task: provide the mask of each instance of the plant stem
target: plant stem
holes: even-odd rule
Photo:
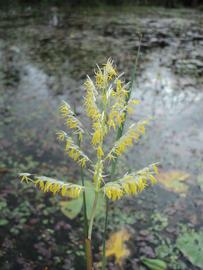
[[[91,240],[89,239],[88,238],[88,223],[87,214],[86,199],[86,195],[84,190],[83,195],[83,208],[84,226],[84,247],[85,251],[86,269],[88,270],[92,270],[93,261],[92,256],[91,244]],[[85,186],[84,176],[84,172],[82,166],[81,169],[81,178],[82,186]]]
[[[83,195],[83,208],[84,224],[84,233],[86,239],[88,235],[88,223],[87,214],[86,199],[86,195],[84,190]],[[83,188],[85,186],[84,179],[84,172],[82,166],[81,169],[81,180]]]
[[[92,270],[93,268],[93,261],[92,256],[91,243],[91,239],[86,238],[85,241],[85,245],[86,261],[86,269],[88,270]]]
[[[84,248],[86,260],[87,270],[91,270],[90,266],[88,265],[92,265],[92,261],[91,246],[91,241],[88,241],[88,223],[87,214],[86,199],[86,195],[84,190],[82,197],[83,195],[83,208],[84,226]],[[82,186],[85,187],[84,172],[83,168],[81,165],[80,171],[80,175]],[[77,138],[77,143],[80,148],[81,142],[78,135]],[[76,115],[76,108],[74,105],[74,112]]]
[[[105,270],[106,268],[106,244],[107,228],[108,222],[109,204],[109,200],[106,196],[106,202],[105,217],[105,221],[103,237],[102,250],[102,270]],[[125,101],[126,105],[127,105],[129,100],[131,96],[133,84],[136,77],[136,68],[138,64],[138,61],[140,53],[141,41],[141,36],[140,38],[140,42],[137,53],[136,58],[135,65],[133,65],[131,76],[131,80],[128,94]],[[124,120],[120,127],[118,129],[117,134],[116,141],[119,140],[123,133],[124,127],[126,121],[127,115],[127,111],[125,111],[124,118]],[[115,173],[116,169],[117,161],[118,160],[117,158],[111,162],[111,168],[110,181],[111,181]]]
[[[92,211],[89,224],[88,235],[88,239],[92,240],[91,239],[92,231],[94,218],[96,213],[96,209],[97,205],[98,197],[99,194],[98,191],[95,191],[95,197],[94,199]]]

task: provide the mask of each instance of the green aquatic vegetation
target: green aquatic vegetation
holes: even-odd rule
[[[167,264],[163,261],[158,259],[154,259],[144,258],[143,257],[142,262],[149,270],[166,270],[167,268]]]
[[[202,247],[203,239],[203,231],[196,232],[193,230],[185,230],[178,238],[176,243],[178,248],[183,254],[192,264],[201,268],[203,265],[203,255],[202,257],[203,251],[203,245]]]
[[[7,208],[7,203],[3,198],[0,202],[0,209],[1,215],[0,222],[0,226],[4,226],[8,224],[9,222],[9,220],[7,218],[8,209]]]
[[[159,258],[165,261],[166,262],[169,269],[178,270],[183,270],[187,269],[185,263],[179,259],[180,257],[180,253],[178,249],[174,243],[173,244],[169,238],[165,238],[161,240],[161,244],[160,244],[156,247],[155,251],[157,258]]]
[[[84,103],[84,108],[87,115],[91,121],[91,130],[86,130],[86,128],[73,111],[68,103],[64,101],[59,109],[60,113],[65,125],[69,129],[69,134],[62,130],[57,132],[57,138],[64,146],[65,154],[75,161],[80,166],[82,183],[72,183],[45,176],[27,173],[21,173],[20,176],[22,182],[33,184],[43,192],[70,198],[75,200],[82,197],[84,221],[85,246],[87,266],[87,270],[92,269],[93,265],[91,246],[92,234],[93,226],[98,207],[101,203],[101,196],[106,198],[108,207],[108,200],[116,201],[124,197],[134,196],[140,193],[148,186],[156,183],[157,165],[157,163],[152,164],[140,170],[133,172],[126,172],[122,177],[115,178],[114,173],[117,159],[121,156],[131,147],[139,141],[145,133],[145,129],[149,124],[149,120],[142,120],[132,124],[123,135],[123,129],[127,113],[134,113],[134,107],[140,103],[137,99],[130,99],[131,84],[126,84],[110,59],[106,63],[101,69],[98,65],[93,81],[88,75],[84,85],[85,90]],[[85,168],[92,178],[93,196],[91,194],[91,206],[89,210],[88,197],[88,186],[85,184],[84,173]],[[90,158],[86,152],[87,148],[83,140],[85,136],[88,139],[92,149],[95,153],[95,159]],[[118,134],[111,146],[106,139],[108,134],[110,138],[114,138],[114,133]],[[103,270],[105,266],[104,260],[105,254],[105,245],[103,245]],[[112,170],[109,176],[108,172],[109,165],[112,165]],[[106,230],[103,237],[105,244]],[[107,219],[107,210],[106,215],[105,228]],[[79,209],[77,200],[77,211]]]
[[[151,228],[155,231],[159,231],[158,232],[163,230],[164,229],[168,226],[168,218],[160,213],[158,212],[154,212],[156,213],[152,214],[152,221],[153,227]]]
[[[5,199],[1,199],[0,202],[0,209],[1,215],[0,222],[0,226],[6,226],[9,222],[9,218],[8,218],[10,213],[8,207],[7,203]]]

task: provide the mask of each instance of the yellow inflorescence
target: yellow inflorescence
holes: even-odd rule
[[[157,181],[154,174],[158,173],[157,164],[153,164],[135,173],[129,174],[127,174],[122,178],[116,181],[107,183],[103,188],[104,193],[109,199],[116,200],[121,198],[126,195],[135,195],[141,192],[150,184],[152,185],[156,183]]]
[[[115,83],[116,83],[116,89],[113,93],[112,91],[112,95],[118,97],[116,98],[122,101],[128,96],[129,92],[129,89],[128,91],[126,85],[124,85],[124,83],[119,79],[117,79]]]
[[[67,135],[64,131],[61,131],[57,132],[57,137],[59,141],[65,142],[65,153],[67,153],[73,160],[77,162],[83,167],[85,167],[87,162],[91,160],[83,153],[83,152],[78,145],[75,144],[72,138]]]
[[[103,143],[104,137],[107,133],[108,132],[107,127],[105,121],[104,114],[102,114],[99,120],[93,124],[93,127],[94,131],[92,137],[92,144],[95,145],[99,145]]]
[[[104,75],[107,75],[108,76],[108,80],[112,80],[116,75],[117,77],[117,72],[113,64],[113,61],[110,59],[108,59],[106,64],[104,64]]]
[[[125,110],[124,106],[120,102],[116,102],[112,107],[112,108],[109,114],[108,115],[108,121],[107,123],[109,128],[113,127],[115,129],[117,127],[121,126],[121,125],[125,119]]]
[[[27,183],[33,180],[30,178],[31,174],[29,173],[20,173],[19,176],[21,178],[21,182],[26,182]]]
[[[110,199],[114,201],[120,199],[122,196],[123,198],[124,192],[120,185],[117,184],[112,182],[113,183],[107,183],[104,187],[104,192],[106,196],[107,196],[109,200]]]
[[[35,185],[38,186],[41,191],[46,192],[50,192],[54,194],[54,195],[57,194],[57,193],[63,195],[61,196],[66,196],[71,198],[75,198],[79,197],[80,194],[83,189],[83,187],[78,185],[64,183],[62,182],[57,183],[46,181],[48,182],[46,182],[40,178],[35,181]]]
[[[86,163],[91,160],[89,160],[89,159],[77,145],[75,145],[71,137],[68,137],[66,140],[65,151],[73,160],[78,162],[82,167],[86,166]]]
[[[103,180],[103,162],[102,160],[98,160],[94,167],[94,173],[93,178],[95,185],[97,189],[100,188],[101,183]]]
[[[84,99],[84,103],[87,114],[93,121],[98,121],[99,117],[100,119],[101,114],[97,106],[96,102],[96,98],[97,92],[93,82],[92,81],[89,77],[88,77],[84,84],[86,90],[86,94]]]
[[[59,109],[60,112],[62,117],[66,119],[65,122],[65,123],[69,128],[74,130],[75,131],[74,133],[78,135],[80,140],[81,141],[82,141],[84,130],[83,130],[81,122],[75,117],[75,115],[71,109],[69,105],[69,104],[64,101],[63,102]]]
[[[136,124],[131,125],[127,132],[116,142],[114,146],[110,152],[107,156],[107,159],[111,160],[114,159],[124,153],[128,147],[132,146],[135,143],[140,139],[141,135],[144,135],[145,131],[145,127],[148,123],[147,119],[143,121],[139,122]]]
[[[62,196],[67,196],[71,198],[75,198],[79,197],[84,188],[84,187],[79,185],[68,183],[63,182],[55,179],[44,176],[36,176],[29,174],[20,174],[21,179],[22,181],[31,182],[41,190],[41,191],[46,192],[50,192],[55,195],[55,194],[59,194]]]
[[[95,73],[95,77],[96,85],[99,89],[103,89],[107,84],[108,80],[107,82],[108,77],[105,77],[101,69],[99,67],[98,69]]]
[[[110,59],[108,59],[106,64],[103,65],[103,68],[98,67],[97,71],[95,73],[95,77],[96,85],[98,89],[103,91],[107,90],[108,86],[108,83],[117,76],[117,72],[113,64],[113,61]]]
[[[110,132],[111,128],[116,129],[122,126],[126,118],[126,113],[132,113],[135,105],[139,104],[139,101],[135,99],[129,99],[130,92],[127,85],[121,78],[122,74],[118,75],[117,71],[111,59],[108,59],[107,63],[101,67],[97,67],[93,81],[88,75],[84,84],[85,90],[84,105],[87,116],[92,120],[92,134],[91,143],[96,152],[97,159],[93,166],[93,181],[95,185],[95,192],[102,191],[108,199],[116,200],[121,198],[126,195],[134,195],[142,191],[150,184],[155,184],[157,180],[155,176],[158,173],[157,164],[153,164],[135,173],[124,175],[121,179],[104,184],[105,161],[109,160],[114,160],[121,155],[131,146],[137,142],[145,132],[145,127],[149,121],[141,121],[136,124],[131,125],[125,134],[118,139],[111,150],[107,155],[104,152],[104,140],[106,135]],[[66,125],[79,139],[78,144],[75,143],[72,137],[68,136],[64,131],[57,131],[57,139],[65,144],[65,153],[84,168],[90,160],[81,148],[81,143],[84,133],[83,126],[74,113],[68,103],[63,102],[59,109],[61,115],[65,120]],[[53,194],[59,194],[63,196],[78,197],[84,188],[82,186],[64,182],[42,176],[36,177],[33,180],[33,175],[27,174],[20,174],[21,180],[25,182],[32,182],[44,192],[50,192]]]
[[[98,146],[97,151],[97,156],[98,158],[102,158],[104,155],[104,154],[103,150],[101,146]]]

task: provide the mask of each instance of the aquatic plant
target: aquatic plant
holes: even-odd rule
[[[202,269],[203,263],[203,256],[202,258],[203,250],[203,245],[202,247],[203,239],[203,231],[201,230],[198,232],[193,231],[195,230],[185,230],[177,239],[177,243],[176,243],[178,248],[183,254],[192,264],[197,266],[201,269]]]
[[[42,191],[60,195],[63,197],[77,198],[82,195],[83,199],[85,245],[87,270],[93,269],[93,264],[91,247],[92,231],[97,207],[99,194],[103,194],[107,202],[106,212],[105,229],[103,239],[103,270],[105,267],[105,250],[106,228],[108,213],[108,200],[116,201],[126,196],[133,196],[143,191],[148,185],[156,183],[157,163],[152,164],[138,171],[127,173],[117,179],[114,176],[117,158],[126,152],[128,148],[136,144],[145,133],[145,128],[149,125],[149,120],[140,121],[131,125],[123,135],[123,131],[127,113],[132,113],[135,107],[140,101],[130,98],[132,84],[126,84],[122,78],[123,74],[119,74],[110,58],[106,64],[101,67],[97,66],[93,81],[88,75],[84,85],[85,90],[84,107],[87,115],[91,121],[91,132],[85,131],[85,127],[76,116],[69,104],[64,101],[59,108],[60,114],[72,136],[63,131],[57,131],[57,139],[64,144],[65,153],[76,162],[78,163],[81,169],[81,174],[82,184],[70,183],[63,180],[54,179],[49,177],[26,173],[21,173],[20,175],[22,182],[32,183]],[[94,190],[94,197],[90,217],[87,216],[86,199],[87,192],[84,180],[84,169],[90,169]],[[95,160],[90,159],[83,149],[84,147],[83,139],[86,134],[90,139],[90,143],[95,154]],[[114,133],[117,133],[115,141],[110,148],[108,146],[111,141],[105,139],[109,134],[112,139]],[[109,175],[106,173],[110,163],[111,165],[111,171]]]

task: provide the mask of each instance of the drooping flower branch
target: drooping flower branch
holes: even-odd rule
[[[40,176],[32,174],[26,173],[22,173],[20,174],[21,180],[22,182],[26,182],[27,183],[31,182],[32,183],[42,191],[45,193],[48,192],[52,193],[53,195],[58,194],[64,197],[65,196],[66,197],[67,196],[71,198],[75,198],[79,197],[81,193],[84,189],[81,185],[69,183],[52,178],[44,176]]]

